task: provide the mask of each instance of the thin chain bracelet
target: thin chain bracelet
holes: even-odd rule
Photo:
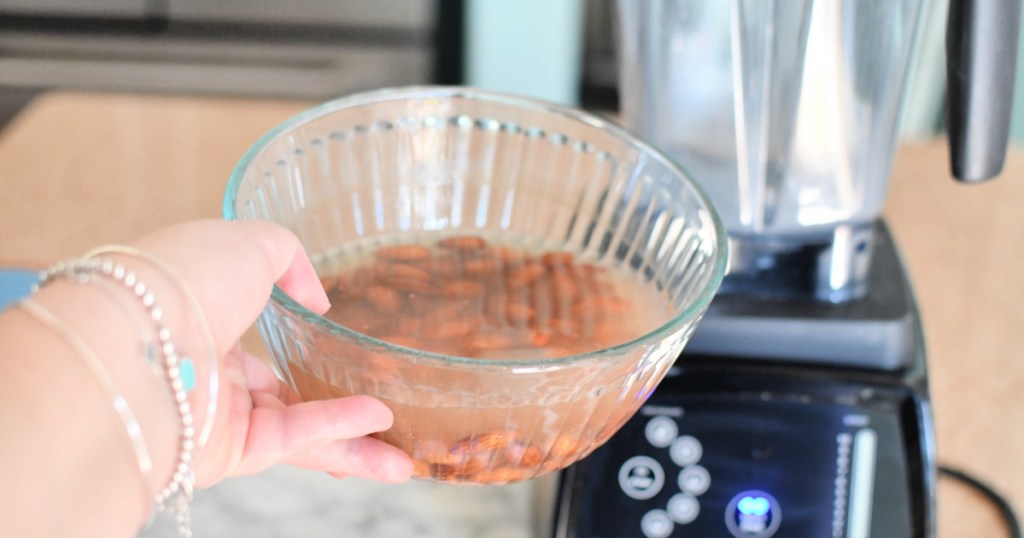
[[[201,449],[206,445],[212,432],[219,398],[219,361],[217,356],[216,347],[210,326],[197,298],[186,283],[172,267],[161,258],[147,251],[126,245],[110,244],[95,248],[87,252],[83,257],[87,259],[106,254],[118,254],[142,259],[152,265],[161,272],[177,287],[180,294],[185,298],[189,305],[202,333],[208,353],[208,363],[209,373],[207,406],[203,426],[200,430],[196,443],[197,447]]]
[[[27,296],[16,303],[22,310],[44,326],[58,335],[80,357],[106,394],[122,423],[131,443],[141,475],[144,490],[148,493],[153,493],[154,487],[152,473],[152,461],[139,423],[130,407],[96,353],[84,340],[54,314]]]
[[[43,286],[59,276],[81,279],[91,274],[100,274],[123,285],[137,297],[145,308],[155,326],[165,379],[171,389],[181,425],[180,448],[177,462],[170,483],[157,494],[155,501],[160,510],[174,514],[180,537],[191,537],[189,506],[192,497],[195,478],[191,465],[192,453],[195,447],[195,432],[191,407],[188,401],[188,393],[195,385],[194,368],[190,359],[180,356],[171,341],[171,332],[163,323],[163,311],[157,304],[156,298],[144,283],[138,280],[136,275],[124,266],[109,260],[93,258],[86,260],[76,260],[60,263],[44,271],[39,285]]]

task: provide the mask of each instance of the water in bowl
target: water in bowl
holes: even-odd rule
[[[388,242],[386,246],[351,248],[316,260],[332,306],[325,316],[343,326],[399,346],[453,356],[492,360],[540,361],[599,350],[626,343],[657,328],[671,316],[671,301],[655,284],[642,282],[643,272],[585,261],[566,251],[522,247],[523,242],[468,235],[450,235]],[[365,376],[333,375],[334,383],[301,368],[290,369],[298,391],[307,400],[368,392],[384,400],[396,415],[394,428],[377,436],[407,451],[413,457],[417,476],[452,482],[508,483],[566,466],[600,445],[635,411],[636,402],[617,402],[616,388],[582,382],[580,387],[591,386],[592,392],[561,401],[546,398],[542,387],[523,387],[524,393],[536,391],[524,405],[481,401],[467,405],[449,397],[465,385],[483,379],[433,371],[418,371],[396,364],[380,354],[364,354],[358,358],[369,371]],[[433,387],[439,394],[421,398],[411,405],[401,385]],[[631,363],[602,374],[608,379],[629,380]],[[614,417],[599,423],[589,419],[594,416]],[[403,394],[403,403],[388,394]],[[424,425],[429,425],[430,436],[423,436]],[[412,436],[412,425],[422,433]],[[514,375],[502,383],[515,383]]]

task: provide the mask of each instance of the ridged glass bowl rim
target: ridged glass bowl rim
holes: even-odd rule
[[[382,89],[352,94],[322,103],[285,120],[259,138],[244,154],[234,168],[227,184],[223,206],[223,215],[226,220],[240,220],[235,210],[239,188],[251,164],[263,150],[298,127],[341,110],[394,100],[431,98],[449,100],[457,98],[496,103],[561,116],[605,131],[676,173],[696,196],[711,219],[716,243],[711,277],[702,288],[692,303],[684,308],[682,312],[652,331],[624,343],[594,351],[555,358],[533,359],[484,359],[435,353],[397,345],[372,337],[336,323],[307,309],[275,285],[270,300],[318,328],[350,338],[359,344],[393,355],[414,357],[418,360],[485,367],[538,369],[561,368],[581,362],[617,356],[656,340],[663,340],[684,324],[691,322],[705,310],[720,286],[726,270],[727,252],[726,234],[719,216],[705,191],[694,181],[686,170],[656,149],[614,123],[595,114],[542,100],[495,91],[453,86],[409,86]]]

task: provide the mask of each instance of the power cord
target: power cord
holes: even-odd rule
[[[941,464],[938,468],[940,475],[956,480],[974,489],[995,504],[1005,522],[1010,538],[1022,538],[1020,522],[1013,508],[1005,497],[977,478],[961,470]]]

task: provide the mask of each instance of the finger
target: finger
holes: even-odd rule
[[[245,352],[241,352],[237,355],[244,373],[247,386],[253,391],[263,392],[275,395],[280,400],[286,404],[299,403],[298,395],[288,385],[281,381],[265,362],[251,354]]]
[[[329,439],[345,439],[354,438],[386,430],[391,427],[393,420],[392,412],[380,401],[369,396],[356,395],[347,397],[306,402],[290,406],[284,410],[284,447],[286,452],[292,452],[297,448],[313,441]]]
[[[251,395],[253,406],[257,408],[265,408],[284,411],[287,406],[283,401],[274,394],[256,391],[252,391]]]
[[[302,403],[282,408],[278,401],[262,400],[271,397],[265,393],[253,393],[254,403],[259,399],[266,405],[255,405],[249,419],[249,427],[241,459],[235,470],[238,475],[258,472],[269,467],[285,456],[301,451],[314,444],[321,444],[338,439],[348,439],[360,437],[390,428],[393,418],[389,409],[376,399],[366,396],[358,396]]]
[[[265,221],[231,221],[205,220],[184,223],[164,228],[137,241],[136,245],[160,257],[178,272],[193,291],[207,315],[221,354],[227,351],[252,323],[265,305],[274,284],[279,283],[282,289],[298,302],[316,312],[324,312],[330,306],[327,297],[305,252],[296,236],[281,226]]]
[[[411,477],[413,466],[409,456],[397,448],[380,440],[368,437],[342,440],[311,447],[286,458],[285,463],[308,469],[328,471],[332,476],[339,477],[352,476],[395,483],[406,481]]]

